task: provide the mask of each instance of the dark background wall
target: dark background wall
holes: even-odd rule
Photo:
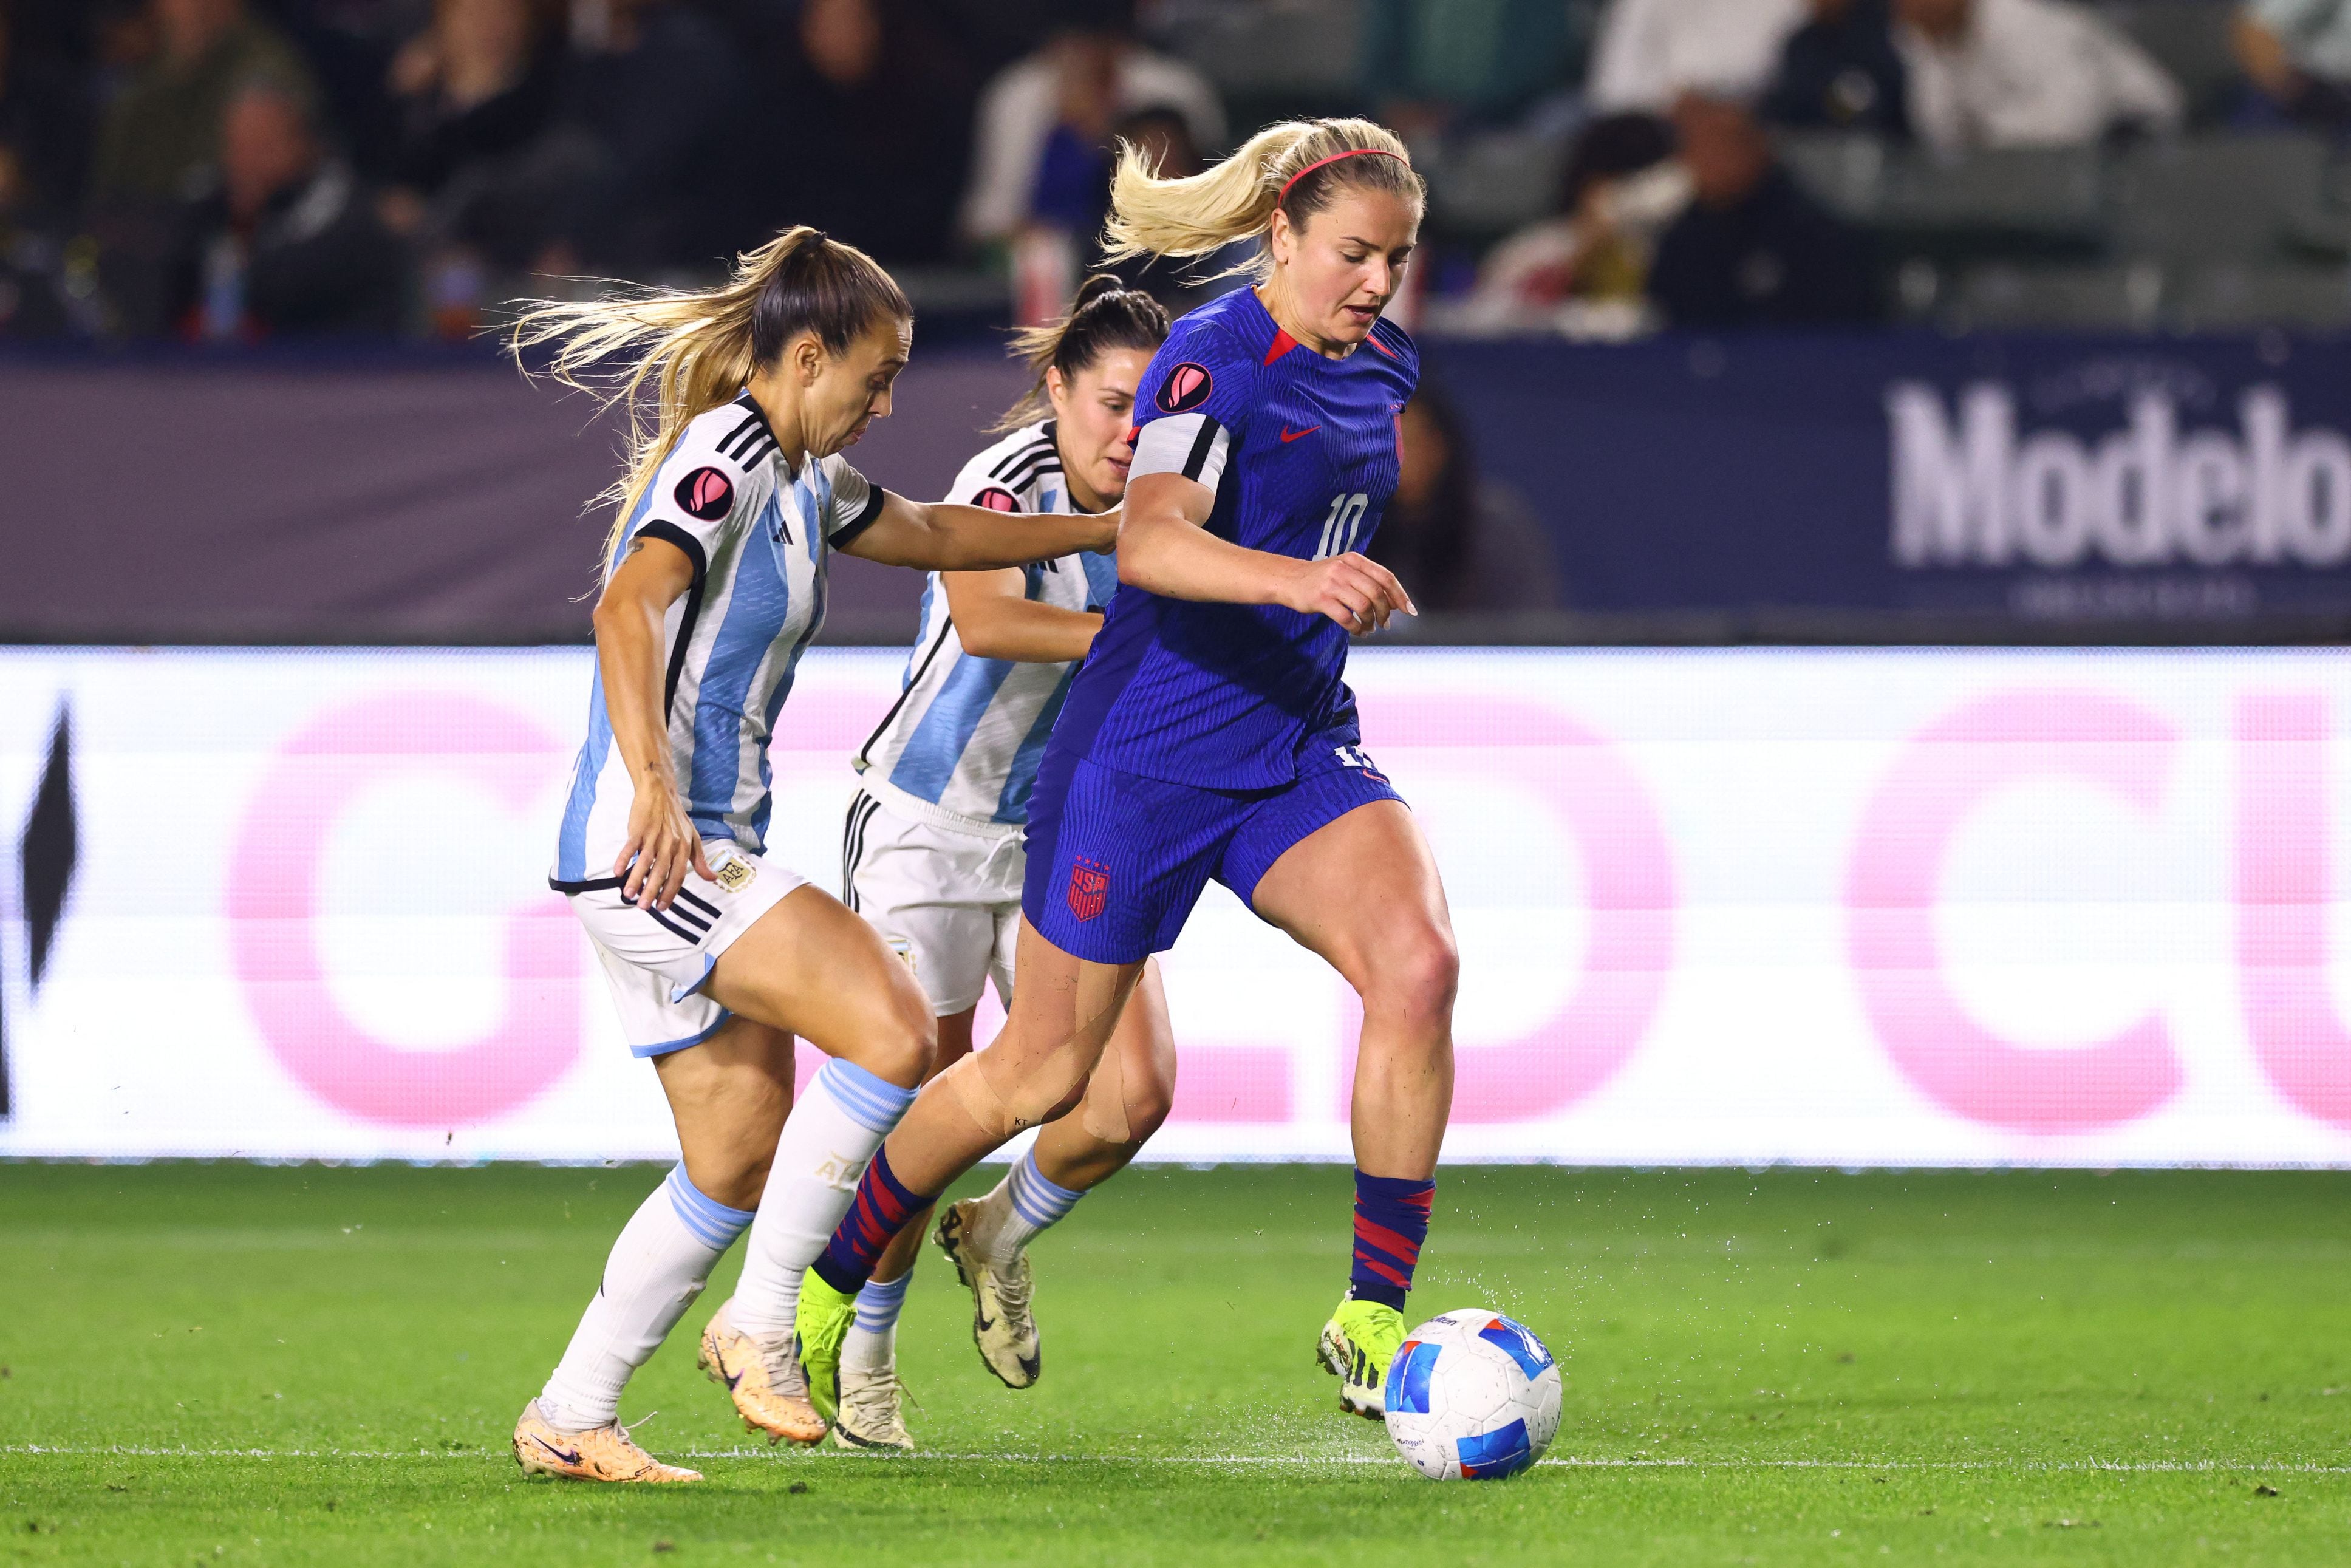
[[[2221,340],[1917,334],[1662,338],[1615,347],[1553,343],[1432,343],[1427,375],[1455,403],[1480,481],[1472,515],[1486,574],[1544,584],[1524,609],[1427,623],[1405,634],[1459,641],[2311,641],[2351,637],[2351,341],[2273,333]],[[591,405],[481,357],[425,351],[350,358],[184,356],[0,361],[0,635],[17,641],[540,642],[581,640],[607,513],[582,508],[617,473],[618,426]],[[879,482],[916,497],[938,496],[1019,388],[1019,373],[988,349],[922,352],[852,459]],[[844,559],[836,577],[831,639],[890,643],[912,635],[916,574]],[[1932,547],[1904,549],[1905,527]]]
[[[620,426],[584,397],[527,382],[511,368],[429,354],[355,361],[146,359],[110,363],[0,361],[0,529],[9,562],[0,572],[0,632],[16,641],[545,642],[582,640],[607,511],[582,507],[617,475]],[[987,424],[1019,392],[1018,373],[995,357],[968,355],[929,361],[904,378],[893,419],[876,424],[853,455],[880,482],[916,497],[940,494]],[[852,635],[910,636],[918,580],[911,573],[844,559],[835,578],[835,623]]]

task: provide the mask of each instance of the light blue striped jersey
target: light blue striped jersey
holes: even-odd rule
[[[772,805],[768,746],[801,654],[822,623],[830,557],[879,517],[884,494],[837,455],[789,470],[761,413],[747,393],[690,422],[632,511],[606,572],[607,579],[636,539],[661,538],[686,554],[694,568],[691,587],[666,613],[664,662],[668,733],[682,795],[701,835],[760,852]],[[610,884],[614,859],[625,842],[633,788],[613,740],[600,670],[591,694],[588,737],[576,763],[549,883],[563,892]]]
[[[922,599],[919,636],[907,665],[900,696],[853,760],[869,791],[902,813],[981,833],[1007,833],[1024,825],[1040,758],[1068,690],[1071,664],[1022,664],[967,654],[955,630],[939,573],[932,573]],[[967,462],[946,499],[1003,511],[1074,513],[1050,420],[1016,430]],[[1085,552],[1027,566],[1027,598],[1073,611],[1102,611],[1118,587],[1114,554]]]

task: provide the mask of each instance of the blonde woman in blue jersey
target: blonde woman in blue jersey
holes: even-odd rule
[[[1433,1205],[1435,1172],[1449,1109],[1458,951],[1435,859],[1410,810],[1367,752],[1343,671],[1350,640],[1413,608],[1403,584],[1363,553],[1398,481],[1397,419],[1417,384],[1418,350],[1384,315],[1414,249],[1426,193],[1401,140],[1366,120],[1326,120],[1271,126],[1199,175],[1163,180],[1130,148],[1115,175],[1108,234],[1113,256],[1205,256],[1244,238],[1260,243],[1254,280],[1177,320],[1144,381],[1118,558],[1121,586],[1045,749],[1030,809],[1016,997],[998,1040],[936,1077],[866,1167],[856,1201],[802,1287],[799,1343],[811,1386],[821,1391],[891,1227],[1019,1131],[1050,1121],[1080,1099],[1152,955],[1171,946],[1210,879],[1338,971],[1363,1004],[1349,1115],[1357,1170],[1348,1288],[1316,1341],[1345,1410],[1377,1419]]]
[[[1113,555],[1075,553],[1019,570],[933,573],[902,693],[854,759],[863,780],[844,823],[843,897],[910,960],[938,1017],[940,1070],[969,1052],[975,1008],[990,977],[1008,1006],[1025,863],[1022,836],[1040,757],[1118,580]],[[974,1296],[974,1337],[984,1364],[1009,1388],[1027,1388],[1041,1375],[1041,1343],[1032,1316],[1028,1241],[1131,1160],[1168,1113],[1176,1058],[1156,966],[1144,974],[1079,1109],[1050,1123],[994,1191],[942,1215],[936,1239]],[[1087,280],[1064,320],[1023,334],[1015,346],[1035,373],[1030,392],[996,427],[1002,436],[965,465],[947,498],[1008,513],[1109,512],[1125,492],[1135,392],[1170,323],[1157,301],[1106,275]],[[894,1375],[895,1327],[923,1229],[921,1216],[911,1218],[861,1293],[839,1365],[833,1441],[841,1447],[910,1451]]]
[[[632,1051],[651,1061],[671,1105],[684,1160],[625,1227],[562,1362],[517,1424],[513,1449],[525,1472],[605,1481],[695,1481],[695,1472],[654,1461],[617,1422],[622,1388],[682,1316],[736,1235],[750,1230],[740,1285],[703,1333],[700,1360],[749,1427],[779,1441],[823,1438],[794,1344],[794,1310],[802,1272],[847,1207],[855,1178],[931,1067],[936,1032],[922,990],[868,924],[762,852],[771,804],[768,748],[801,655],[822,622],[829,563],[836,552],[935,571],[1001,568],[1111,545],[1113,519],[1072,514],[1009,515],[973,506],[913,504],[871,485],[839,455],[891,409],[892,385],[911,351],[912,310],[892,278],[862,253],[799,227],[740,257],[728,282],[708,292],[650,292],[533,308],[517,326],[514,350],[552,347],[554,375],[576,387],[621,364],[616,400],[636,415],[648,388],[659,420],[635,435],[596,611],[597,674],[549,883],[569,896],[604,970]],[[831,1058],[792,1105],[795,1035]]]

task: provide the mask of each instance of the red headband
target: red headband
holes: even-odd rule
[[[1301,169],[1286,182],[1277,194],[1277,205],[1285,200],[1291,187],[1306,175],[1331,163],[1352,157],[1364,155],[1386,156],[1405,162],[1403,155],[1384,149],[1369,148],[1346,150],[1320,159]]]

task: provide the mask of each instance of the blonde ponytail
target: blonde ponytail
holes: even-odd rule
[[[1299,225],[1326,205],[1342,184],[1384,190],[1419,204],[1426,191],[1400,139],[1383,126],[1355,118],[1283,122],[1259,131],[1231,155],[1195,176],[1160,179],[1141,149],[1122,141],[1105,234],[1105,256],[1113,263],[1144,256],[1197,256],[1213,254],[1234,241],[1266,235],[1279,205]],[[1242,268],[1261,279],[1270,272],[1270,259],[1263,255]]]
[[[617,511],[603,550],[609,559],[633,507],[685,427],[695,418],[736,398],[758,367],[775,361],[791,340],[810,331],[831,354],[843,352],[879,319],[910,319],[912,309],[894,280],[866,254],[805,225],[791,228],[738,257],[726,281],[707,290],[624,289],[591,301],[533,303],[507,333],[506,348],[528,374],[538,373],[595,397],[604,409],[624,404],[629,416],[625,475],[590,504],[611,502]],[[538,348],[553,350],[544,368],[535,373],[524,356]]]

